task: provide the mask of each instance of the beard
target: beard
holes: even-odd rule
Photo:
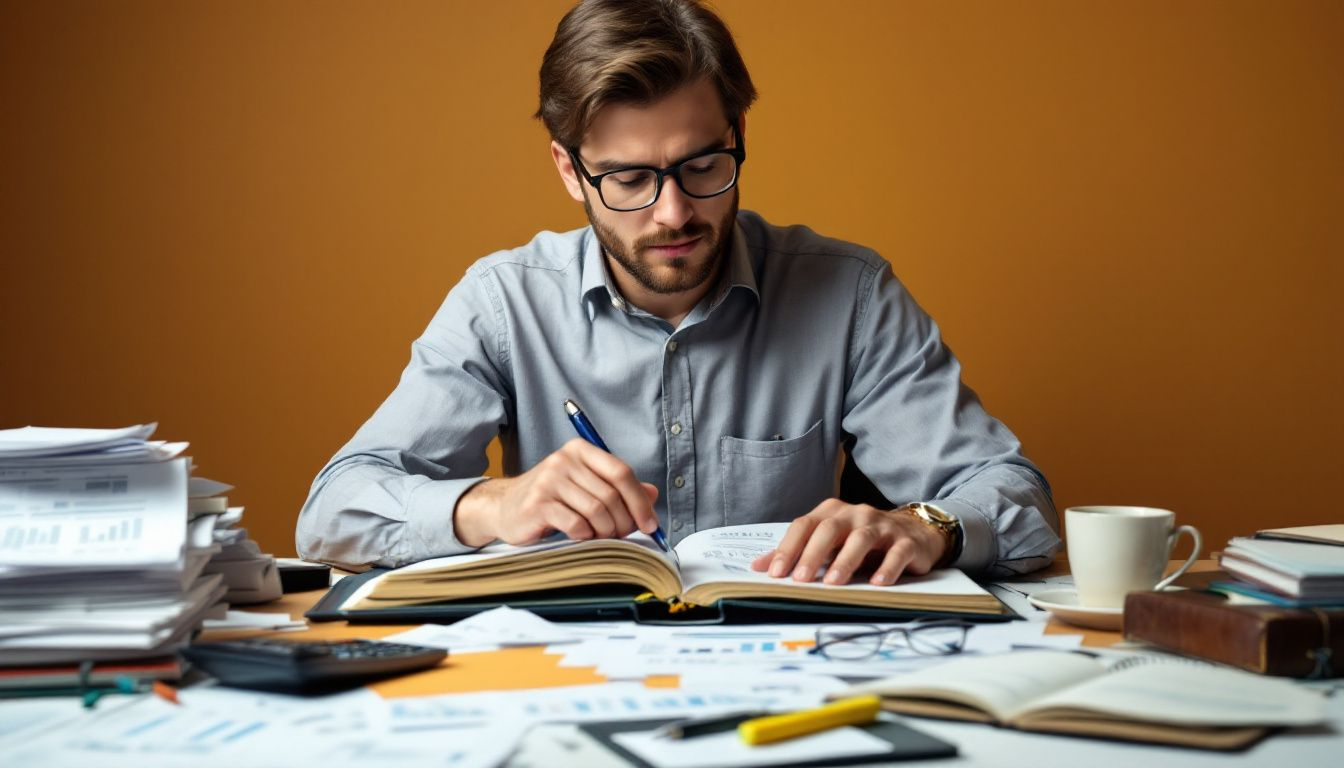
[[[588,199],[583,200],[585,211],[596,236],[605,253],[613,259],[644,289],[651,293],[665,295],[686,292],[701,286],[715,275],[731,244],[731,234],[738,211],[739,201],[738,191],[734,188],[732,203],[726,215],[715,225],[692,217],[682,228],[639,238],[627,247],[614,230],[596,218]],[[664,245],[699,237],[707,255],[698,263],[687,257],[651,257],[647,252],[651,246]]]

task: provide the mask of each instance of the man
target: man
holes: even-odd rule
[[[984,412],[933,324],[874,252],[797,227],[781,228],[737,207],[747,136],[745,114],[756,92],[728,30],[714,14],[691,0],[583,0],[564,17],[542,62],[539,115],[553,138],[550,155],[571,198],[584,205],[591,227],[563,234],[542,233],[526,246],[485,257],[469,269],[412,348],[412,360],[387,401],[317,476],[298,524],[299,553],[349,567],[388,566],[471,551],[495,540],[525,545],[559,530],[572,538],[619,537],[664,526],[674,542],[702,528],[766,521],[792,522],[779,548],[753,564],[775,577],[843,584],[857,577],[881,586],[946,564],[981,573],[1019,572],[1041,566],[1058,547],[1057,518],[1047,485],[1007,428]],[[841,448],[878,491],[872,505],[834,498]],[[583,406],[612,453],[577,438],[562,406],[570,398]],[[500,436],[506,478],[484,479],[486,445]]]

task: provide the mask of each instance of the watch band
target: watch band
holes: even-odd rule
[[[909,514],[940,533],[944,538],[946,545],[942,555],[934,565],[934,569],[947,567],[959,557],[963,546],[963,530],[959,519],[935,505],[921,502],[911,502],[898,508],[897,511]]]

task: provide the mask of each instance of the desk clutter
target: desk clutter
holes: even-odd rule
[[[839,765],[959,756],[968,765],[1001,765],[1003,755],[1077,754],[1062,764],[1108,764],[1121,752],[1160,765],[1209,749],[1228,764],[1326,764],[1338,755],[1344,703],[1312,686],[1154,651],[1082,648],[1083,639],[1030,606],[1027,598],[1074,586],[1068,576],[1036,576],[982,586],[957,573],[911,581],[907,592],[933,598],[885,614],[850,597],[813,612],[762,600],[755,585],[745,602],[759,605],[744,623],[708,623],[697,614],[598,621],[591,594],[562,611],[554,599],[530,601],[491,582],[437,614],[455,621],[368,632],[379,641],[314,642],[325,631],[358,638],[358,625],[322,627],[290,645],[284,635],[190,645],[203,624],[224,618],[227,603],[264,601],[281,593],[277,563],[249,541],[226,485],[192,476],[184,445],[152,441],[153,425],[113,431],[14,430],[0,437],[0,686],[77,693],[102,686],[122,692],[85,709],[79,696],[0,699],[0,754],[15,765],[214,766],[372,762],[408,766],[655,766],[659,767]],[[726,530],[701,557],[684,545],[682,568],[669,568],[664,597],[685,597],[715,559],[731,565],[776,540],[776,530]],[[325,595],[358,618],[382,573],[347,578]],[[1252,583],[1228,579],[1224,591],[1132,593],[1128,599],[1247,600]],[[294,625],[287,614],[232,612],[224,626],[264,631]],[[220,679],[155,690],[146,681],[178,678],[191,657]],[[422,593],[372,611],[434,617]],[[527,566],[602,547],[552,544],[545,558],[523,552]],[[470,585],[459,567],[434,562],[435,576]],[[326,571],[292,562],[296,577],[325,583]],[[1178,626],[1171,608],[1151,610],[1152,626]],[[1314,616],[1333,609],[1287,607],[1268,601],[1262,607]],[[397,588],[444,591],[419,575]],[[514,553],[476,558],[481,566],[505,566]],[[359,688],[335,683],[363,675],[381,678]],[[1126,629],[1143,612],[1125,604]],[[259,652],[275,656],[267,670],[255,663]],[[987,598],[1009,607],[983,610]],[[971,603],[948,605],[948,594]]]
[[[1344,525],[1323,525],[1261,531],[1254,536],[1232,538],[1219,561],[1229,577],[1212,581],[1206,590],[1132,593],[1126,599],[1124,610],[1125,637],[1182,654],[1233,666],[1260,674],[1313,679],[1344,676]]]
[[[904,647],[905,632],[885,632],[894,641],[863,663],[812,653],[819,629],[808,625],[650,627],[622,622],[554,624],[526,611],[500,607],[454,625],[425,625],[384,639],[426,646],[452,643],[452,653],[441,666],[424,674],[324,696],[294,696],[207,685],[183,687],[172,702],[158,696],[116,697],[87,712],[61,699],[25,700],[22,714],[0,701],[0,749],[16,764],[90,764],[118,766],[296,765],[355,760],[410,766],[583,765],[732,766],[849,764],[952,755],[973,747],[977,738],[1002,738],[992,722],[1017,730],[1221,749],[1245,747],[1277,727],[1310,727],[1326,720],[1327,697],[1291,682],[1188,663],[1176,657],[1081,649],[1078,635],[1046,634],[1044,621],[975,624],[958,654],[929,656]],[[741,736],[740,726],[762,717],[796,712],[788,721],[817,722],[827,701],[877,695],[886,714],[837,718],[824,729],[798,728],[783,740],[755,747]],[[478,664],[494,664],[496,683],[447,694],[431,681],[452,681]],[[1097,749],[1096,738],[1036,741],[1035,750]],[[604,673],[589,684],[560,684],[563,671],[596,664]],[[561,724],[574,728],[544,750],[533,743]],[[729,715],[730,729],[694,727]],[[669,724],[679,719],[690,733],[671,739]],[[960,721],[973,721],[961,730],[947,730]]]
[[[156,424],[109,430],[30,427],[0,431],[0,696],[38,695],[48,688],[79,686],[89,690],[137,688],[152,680],[177,679],[184,669],[177,654],[209,620],[226,620],[229,605],[270,601],[281,595],[277,566],[239,526],[244,508],[227,504],[228,485],[194,475],[186,443],[151,440]]]

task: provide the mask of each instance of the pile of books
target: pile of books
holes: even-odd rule
[[[1344,607],[1344,525],[1321,525],[1260,531],[1253,537],[1232,539],[1222,554],[1219,565],[1235,579],[1217,584],[1217,588],[1274,604],[1293,607]]]
[[[1220,566],[1229,577],[1211,581],[1205,589],[1131,593],[1126,597],[1124,612],[1124,636],[1175,652],[1236,667],[1261,674],[1303,678],[1332,678],[1344,676],[1344,524],[1261,530],[1253,536],[1232,538],[1220,557]]]
[[[223,618],[227,609],[225,598],[235,583],[229,574],[230,548],[247,535],[235,528],[243,510],[229,508],[220,495],[228,486],[191,475],[191,460],[183,454],[188,444],[151,440],[156,424],[110,430],[35,428],[0,430],[0,694],[6,688],[71,678],[74,669],[80,685],[94,683],[113,670],[134,670],[138,678],[175,678],[181,671],[175,651],[189,642],[207,618]],[[275,564],[268,559],[253,568],[262,579],[238,577],[238,592],[242,596],[279,595],[278,578],[269,582],[263,573]],[[246,562],[263,559],[253,548]]]

